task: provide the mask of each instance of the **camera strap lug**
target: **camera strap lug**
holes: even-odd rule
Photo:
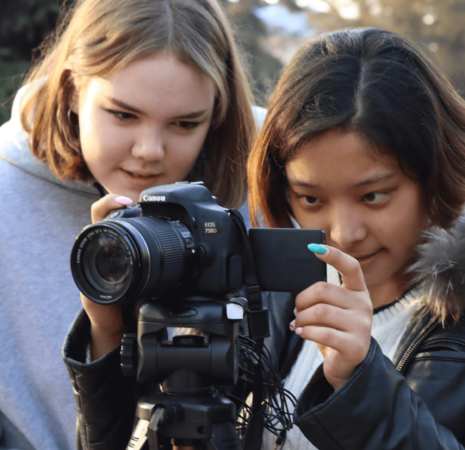
[[[234,209],[230,209],[229,212],[231,217],[237,225],[242,237],[241,242],[241,253],[243,264],[243,271],[247,296],[249,306],[249,310],[247,316],[248,320],[249,332],[251,338],[256,340],[265,338],[270,336],[269,325],[268,310],[264,308],[262,302],[261,289],[258,282],[250,248],[247,232],[243,219],[240,213]]]

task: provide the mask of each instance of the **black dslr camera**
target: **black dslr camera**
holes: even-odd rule
[[[155,187],[142,192],[139,205],[112,212],[104,221],[86,227],[76,240],[71,257],[71,268],[74,279],[80,291],[94,302],[102,304],[125,303],[169,294],[171,298],[199,295],[220,297],[226,294],[238,291],[243,285],[243,262],[241,254],[241,234],[229,211],[219,205],[217,200],[202,183],[180,183]],[[324,243],[324,232],[320,230],[252,229],[250,233],[250,242],[261,288],[268,291],[299,292],[315,282],[326,279],[325,265],[306,249],[307,243]]]
[[[187,295],[221,296],[242,288],[242,260],[240,254],[240,235],[233,220],[226,209],[219,206],[217,201],[201,183],[177,183],[145,190],[141,195],[139,205],[115,211],[103,221],[87,227],[77,239],[72,252],[71,261],[72,272],[77,286],[89,299],[102,304],[122,303],[157,296],[183,297]]]

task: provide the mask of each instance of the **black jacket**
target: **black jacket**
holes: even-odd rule
[[[380,450],[385,449],[410,450],[463,449],[465,444],[465,323],[462,317],[457,322],[448,317],[464,310],[460,299],[465,295],[461,270],[465,265],[465,238],[465,225],[459,222],[453,232],[446,234],[442,231],[429,235],[429,243],[420,247],[420,260],[415,267],[420,271],[418,279],[431,295],[423,300],[419,313],[410,321],[392,363],[383,355],[374,338],[367,356],[347,382],[336,393],[326,380],[321,366],[316,372],[300,397],[294,415],[294,422],[308,439],[320,450]],[[78,414],[77,440],[79,448],[97,450],[124,449],[129,439],[135,410],[134,397],[136,387],[130,378],[124,377],[119,369],[119,348],[91,364],[83,364],[90,326],[86,314],[81,314],[72,326],[64,345],[64,356],[74,389]],[[264,293],[263,299],[270,312],[271,336],[265,340],[274,361],[284,378],[296,360],[303,339],[289,331],[288,323],[293,319],[294,297],[288,294]],[[435,261],[432,267],[425,266],[425,260]],[[439,252],[432,257],[431,250]]]

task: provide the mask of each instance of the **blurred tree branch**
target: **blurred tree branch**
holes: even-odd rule
[[[326,0],[331,7],[331,13],[316,13],[308,9],[309,18],[319,31],[327,31],[351,27],[376,27],[386,29],[407,36],[427,53],[435,63],[440,65],[455,87],[463,95],[463,85],[465,74],[465,30],[463,26],[465,22],[465,0]],[[357,13],[355,18],[346,18],[349,10]]]
[[[465,75],[465,0],[279,0],[279,5],[284,6],[293,12],[306,11],[309,26],[314,34],[349,27],[377,27],[387,29],[408,36],[430,55],[435,62],[440,64],[457,89],[463,94],[463,82]],[[33,51],[54,28],[63,2],[71,4],[75,0],[0,0],[0,104],[6,105],[0,111],[0,124],[8,119],[11,101],[7,101],[21,83],[21,75],[28,71]],[[257,104],[262,105],[274,87],[282,71],[283,63],[269,51],[277,41],[288,48],[288,55],[305,39],[301,37],[292,44],[293,37],[270,36],[268,27],[255,15],[256,9],[276,2],[277,0],[220,0],[234,23],[236,37],[245,57]]]
[[[9,119],[11,105],[14,93],[21,84],[25,73],[29,70],[33,49],[37,49],[45,37],[54,29],[60,10],[60,0],[0,0],[0,124]]]

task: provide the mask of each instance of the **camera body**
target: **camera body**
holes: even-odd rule
[[[143,192],[138,205],[112,212],[104,221],[86,227],[77,239],[71,253],[71,267],[74,279],[79,289],[94,302],[105,304],[121,303],[162,296],[179,297],[197,295],[220,297],[240,289],[243,284],[242,280],[241,235],[227,209],[221,207],[205,186],[201,183],[180,182],[175,184],[154,187]]]
[[[233,294],[242,289],[245,283],[243,265],[249,264],[242,260],[245,241],[249,241],[260,288],[264,290],[287,292],[299,292],[316,282],[326,280],[326,265],[306,248],[309,243],[325,244],[325,234],[323,230],[307,229],[251,229],[248,237],[231,215],[235,213],[220,206],[217,200],[201,182],[193,183],[181,182],[174,184],[154,187],[142,192],[138,205],[114,211],[103,221],[86,227],[77,238],[71,253],[71,269],[75,282],[82,293],[96,303],[109,304],[132,302],[143,299],[178,298],[201,296],[220,299],[229,294]]]

